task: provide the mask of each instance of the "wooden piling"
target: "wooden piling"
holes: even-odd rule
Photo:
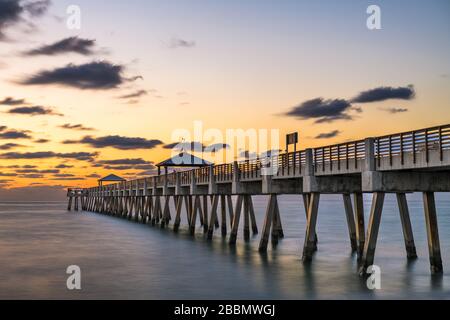
[[[304,245],[303,254],[303,258],[302,256],[303,261],[308,261],[312,260],[313,253],[316,251],[316,247],[315,243],[316,237],[315,238],[316,232],[316,228],[317,218],[319,205],[320,193],[312,193],[309,198],[307,223],[305,240]]]
[[[350,194],[343,194],[343,198],[344,206],[346,217],[348,229],[350,241],[352,252],[356,252],[358,247],[357,242],[356,229],[354,216]]]
[[[249,207],[250,218],[252,227],[252,231],[253,235],[257,235],[258,233],[258,229],[255,214],[252,198],[252,196],[250,195],[248,195]]]
[[[231,231],[229,240],[229,244],[232,245],[236,244],[237,236],[239,225],[242,208],[243,201],[243,197],[242,195],[238,195],[237,197],[236,208],[233,215],[233,223]]]
[[[212,239],[214,230],[215,230],[215,225],[217,218],[217,212],[219,197],[218,195],[214,196],[213,195],[213,200],[211,208],[211,215],[208,228],[207,235],[207,239],[210,240]]]
[[[369,266],[373,265],[379,228],[381,220],[382,211],[384,202],[385,194],[384,192],[375,192],[373,195],[372,203],[369,221],[368,225],[367,236],[360,268],[360,272],[359,272],[361,276],[366,276],[366,271]]]
[[[442,260],[441,258],[440,245],[437,216],[435,202],[434,192],[424,192],[423,194],[426,226],[430,261],[430,267],[432,274],[439,274],[443,273]]]
[[[243,232],[245,242],[250,240],[250,221],[249,204],[248,195],[244,195],[246,196],[243,196],[244,210],[244,225]]]
[[[177,232],[178,232],[181,221],[181,215],[183,200],[182,196],[181,195],[177,201],[176,210],[176,215],[174,223],[174,231]]]
[[[305,211],[306,221],[308,218],[308,214],[310,199],[310,194],[302,194]],[[317,251],[318,238],[316,233],[314,236],[314,245],[313,250],[316,251]]]
[[[364,249],[365,241],[365,225],[364,210],[363,193],[354,193],[354,206],[356,223],[355,228],[356,226],[356,231],[358,246],[357,253],[358,257],[358,261],[361,261]]]
[[[275,203],[275,199],[276,195],[272,194],[269,196],[269,200],[268,203],[264,220],[263,228],[259,245],[259,250],[262,254],[263,253],[267,252],[268,241],[269,239],[271,228],[273,221],[274,209]]]
[[[201,208],[200,196],[196,195],[194,198],[194,206],[191,218],[190,229],[190,233],[191,235],[195,235],[195,234],[197,215],[201,209],[200,206]]]
[[[69,197],[68,206],[68,211],[71,211],[72,209],[72,205],[73,197],[71,196]]]
[[[417,258],[416,248],[414,240],[413,232],[410,217],[407,201],[405,193],[397,193],[397,199],[401,221],[404,238],[405,243],[405,247],[407,254],[407,259],[413,259]]]
[[[226,237],[227,233],[227,228],[226,209],[226,196],[224,195],[220,195],[221,211],[221,227],[222,237]]]

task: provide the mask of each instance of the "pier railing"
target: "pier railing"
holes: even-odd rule
[[[433,167],[445,165],[450,167],[450,125],[434,127],[354,141],[311,149],[312,155],[312,167],[315,175],[355,174],[364,171],[368,155],[372,155],[375,161],[375,170],[396,170]],[[307,150],[273,155],[267,158],[255,159],[248,160],[177,172],[130,181],[122,182],[118,184],[102,187],[102,190],[110,191],[115,189],[130,190],[137,187],[143,189],[146,184],[149,188],[154,186],[159,187],[189,186],[194,183],[200,185],[209,185],[211,174],[214,178],[214,184],[231,183],[234,177],[243,182],[248,182],[262,180],[263,169],[269,165],[276,168],[273,179],[285,179],[302,177],[305,173],[307,164]],[[92,188],[87,190],[99,190],[99,188]]]

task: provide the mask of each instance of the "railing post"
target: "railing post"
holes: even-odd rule
[[[316,192],[318,191],[318,187],[315,175],[315,167],[314,162],[315,160],[313,154],[313,149],[306,149],[305,152],[305,171],[303,175],[303,192],[306,193]]]
[[[144,183],[143,188],[144,188],[143,192],[143,196],[147,196],[148,194],[148,189],[147,180],[148,179],[144,178]]]
[[[190,187],[190,191],[191,195],[192,195],[196,194],[197,190],[196,180],[195,171],[196,170],[191,170],[190,172],[191,178]]]
[[[217,192],[217,186],[214,173],[214,166],[212,165],[210,166],[209,167],[209,176],[208,193],[211,194],[216,194]]]
[[[180,195],[182,194],[181,189],[181,183],[180,172],[175,172],[175,193],[176,195]],[[182,201],[182,199],[181,197],[179,201]]]
[[[364,170],[367,171],[376,171],[375,146],[374,139],[372,138],[368,138],[366,139],[365,140],[365,160],[364,158],[365,165]]]
[[[234,161],[233,163],[233,167],[232,186],[232,194],[239,194],[241,193],[240,172],[239,165],[237,161]]]

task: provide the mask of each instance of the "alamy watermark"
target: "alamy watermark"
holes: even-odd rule
[[[369,16],[367,19],[366,24],[368,29],[371,30],[380,30],[382,29],[381,22],[381,8],[377,5],[369,5],[366,11]]]
[[[76,5],[71,5],[67,7],[66,12],[67,16],[66,25],[69,30],[80,30],[81,28],[81,10],[80,6]]]
[[[261,175],[275,175],[278,171],[278,161],[273,161],[280,154],[280,133],[279,129],[226,129],[225,131],[215,128],[204,128],[203,121],[194,121],[192,129],[183,128],[177,129],[172,132],[172,141],[180,141],[175,143],[172,149],[172,156],[173,162],[177,165],[185,165],[194,161],[194,165],[202,164],[202,159],[198,157],[193,158],[188,156],[193,153],[207,155],[209,161],[216,164],[225,163],[231,163],[238,160],[259,160],[261,164]]]
[[[72,265],[67,267],[66,272],[69,276],[67,279],[66,284],[68,290],[81,290],[81,268],[76,265]]]
[[[380,290],[381,288],[381,268],[376,265],[372,265],[368,267],[366,273],[371,276],[369,276],[366,282],[367,288],[371,290]]]

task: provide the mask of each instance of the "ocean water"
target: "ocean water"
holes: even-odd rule
[[[194,238],[188,235],[185,216],[179,233],[107,216],[90,213],[66,212],[66,202],[0,203],[0,299],[414,299],[450,299],[450,194],[437,194],[437,205],[444,275],[430,276],[422,200],[420,194],[408,195],[412,223],[419,259],[407,261],[396,200],[391,194],[386,197],[374,263],[381,268],[381,290],[371,291],[358,275],[356,256],[351,253],[342,199],[336,196],[322,196],[320,203],[317,229],[319,241],[318,251],[310,264],[303,264],[300,258],[305,234],[305,216],[301,196],[281,196],[279,202],[285,236],[276,248],[270,247],[266,256],[258,253],[259,234],[246,244],[240,230],[236,248],[230,248],[218,229],[212,242],[205,241],[200,226]],[[66,267],[77,264],[81,269],[81,291],[69,291],[66,286]],[[259,227],[261,232],[267,197],[253,197]],[[370,204],[370,195],[365,199],[366,223]]]

